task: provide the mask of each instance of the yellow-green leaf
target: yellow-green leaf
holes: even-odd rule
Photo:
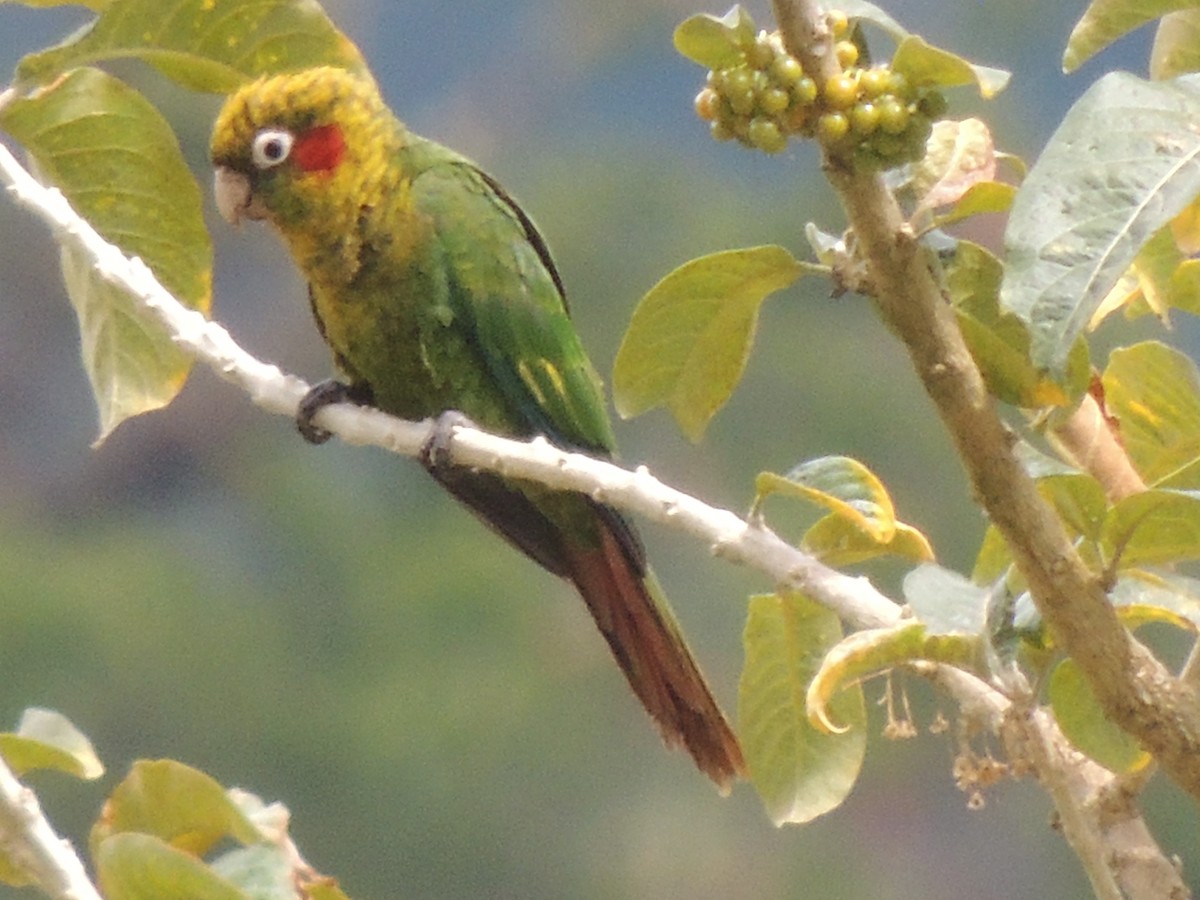
[[[34,769],[53,769],[87,780],[96,779],[104,773],[104,768],[88,739],[63,715],[54,711],[30,707],[23,714],[16,733],[0,734],[0,754],[17,776]]]
[[[865,709],[861,688],[855,684],[831,699],[831,711],[844,726],[842,733],[832,734],[816,730],[807,719],[804,690],[826,651],[842,637],[838,616],[798,595],[763,595],[751,597],[744,635],[745,663],[739,685],[738,714],[740,734],[752,782],[775,824],[804,823],[839,806],[854,785],[861,767],[866,745]]]
[[[677,51],[687,58],[712,70],[717,70],[735,65],[742,60],[746,48],[753,44],[757,30],[753,20],[747,11],[739,5],[735,5],[722,17],[706,14],[693,15],[680,24],[674,32],[674,44]]]
[[[204,773],[172,760],[136,761],[129,774],[108,798],[104,815],[93,827],[91,839],[94,848],[112,835],[124,832],[137,832],[152,835],[185,852],[201,855],[229,836],[245,845],[260,840],[260,833],[229,797],[221,785]]]
[[[935,225],[942,226],[956,223],[977,215],[1007,212],[1011,206],[1017,190],[1015,186],[1001,182],[990,181],[972,184],[955,203],[951,205],[947,211],[934,217]]]
[[[1106,563],[1119,558],[1121,569],[1141,565],[1156,565],[1200,558],[1200,492],[1153,489],[1128,496],[1115,503],[1105,519],[1101,536],[1101,545]]]
[[[1138,741],[1108,719],[1075,661],[1067,657],[1054,668],[1047,685],[1047,696],[1059,725],[1065,735],[1076,748],[1113,772],[1126,773],[1142,768],[1153,758],[1142,749]]]
[[[920,660],[944,663],[969,670],[974,669],[982,645],[979,637],[960,633],[931,635],[923,622],[907,621],[892,627],[859,631],[847,637],[830,650],[808,686],[806,704],[810,723],[824,732],[839,733],[849,724],[840,718],[830,702],[844,686],[906,662]]]
[[[1068,39],[1062,62],[1063,71],[1070,74],[1093,55],[1120,37],[1150,21],[1173,11],[1192,8],[1195,0],[1093,0],[1074,27]]]
[[[895,512],[891,498],[881,481],[863,464],[851,458],[835,456],[821,458],[800,464],[784,476],[768,472],[760,473],[755,480],[756,497],[753,508],[758,509],[769,495],[778,494],[806,500],[827,508],[834,514],[851,522],[877,543],[887,543],[893,538],[896,526]]]
[[[804,266],[782,247],[766,246],[713,254],[688,262],[663,278],[639,303],[616,356],[613,375],[614,405],[623,417],[632,417],[665,403],[685,434],[693,441],[699,440],[712,416],[728,399],[745,369],[762,301],[772,293],[788,286],[813,266]]]
[[[200,191],[187,167],[171,128],[142,96],[113,77],[94,69],[79,69],[30,97],[13,101],[0,114],[0,123],[31,153],[40,174],[61,189],[74,208],[103,236],[129,254],[141,258],[181,302],[207,313],[211,297],[212,247],[203,221]],[[100,441],[125,418],[165,406],[176,396],[190,369],[190,359],[179,351],[165,333],[136,313],[132,299],[102,279],[91,263],[72,250],[63,253],[64,279],[80,322],[83,361],[100,411]]]
[[[931,561],[934,557],[933,549],[927,538],[918,530],[902,522],[896,522],[891,539],[885,542],[878,541],[854,522],[840,515],[830,514],[817,521],[805,534],[800,545],[802,549],[818,558],[828,566],[839,568],[864,562],[883,555],[895,556],[916,562]]]
[[[893,70],[906,76],[912,85],[923,87],[949,87],[975,85],[985,99],[990,99],[1004,89],[1012,74],[1003,70],[974,64],[948,51],[932,46],[916,35],[909,35],[900,41],[892,60],[891,66]]]
[[[54,48],[25,57],[18,66],[18,82],[47,82],[70,69],[112,59],[137,58],[154,66],[189,89],[219,93],[230,92],[245,80],[262,75],[326,64],[366,74],[366,65],[356,47],[332,24],[316,0],[144,0],[111,0],[95,21]]]
[[[1200,9],[1193,8],[1170,13],[1162,18],[1158,25],[1150,54],[1149,71],[1154,80],[1165,80],[1179,75],[1200,71]]]
[[[1107,411],[1118,421],[1123,445],[1143,479],[1152,486],[1200,490],[1200,376],[1191,358],[1155,340],[1113,350],[1103,377]]]
[[[96,846],[94,856],[100,888],[106,900],[163,900],[167,898],[186,898],[190,900],[250,900],[251,895],[240,890],[191,854],[173,847],[149,834],[123,833],[107,837]]]

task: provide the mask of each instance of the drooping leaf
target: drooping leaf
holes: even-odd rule
[[[109,75],[93,69],[79,69],[28,98],[15,100],[0,113],[0,124],[29,150],[41,175],[53,183],[102,236],[147,264],[163,285],[183,303],[207,313],[211,300],[212,248],[203,220],[200,192],[185,163],[170,126],[140,94]],[[69,249],[63,253],[64,279],[80,322],[83,360],[100,412],[100,441],[126,418],[167,405],[181,388],[190,368],[190,359],[178,350],[168,336],[135,312],[132,299],[103,279],[92,263]]]
[[[1148,240],[1188,206],[1200,191],[1200,136],[1193,127],[1200,114],[1200,77],[1188,76],[1168,82],[1149,82],[1126,73],[1112,73],[1098,80],[1070,110],[1018,192],[1004,236],[1009,258],[1001,294],[1002,305],[1025,321],[1031,330],[1033,363],[1060,376],[1072,347],[1102,301]]]
[[[205,773],[172,760],[136,761],[129,774],[111,794],[102,817],[92,828],[91,842],[94,849],[113,835],[125,832],[137,832],[154,836],[176,848],[199,856],[227,837],[245,844],[256,842],[260,837],[259,832],[231,800],[222,786]]]
[[[744,637],[746,659],[739,686],[738,713],[740,735],[752,781],[774,823],[804,823],[840,805],[858,777],[866,747],[865,708],[861,688],[856,684],[829,698],[831,712],[845,728],[838,735],[819,731],[810,724],[805,707],[805,688],[827,650],[840,640],[843,631],[835,614],[797,595],[764,595],[751,598]]]
[[[1192,8],[1169,13],[1158,24],[1150,55],[1149,72],[1153,80],[1165,80],[1179,75],[1200,71],[1200,9]]]
[[[107,837],[95,847],[94,858],[100,887],[106,900],[162,900],[166,898],[186,898],[190,900],[250,900],[251,896],[220,876],[193,855],[170,845],[150,834],[123,833]]]
[[[974,64],[946,50],[932,46],[916,35],[909,35],[901,40],[892,59],[891,68],[896,72],[904,75],[913,86],[942,88],[975,85],[984,98],[989,99],[1004,90],[1012,74],[1003,70]]]
[[[896,521],[894,507],[883,483],[863,464],[849,457],[825,457],[800,464],[784,476],[767,472],[758,474],[755,481],[756,495],[754,509],[758,508],[769,495],[776,494],[800,498],[820,505],[855,525],[872,539],[880,543],[890,542],[895,534]]]
[[[831,514],[822,518],[809,528],[800,543],[801,548],[831,567],[840,568],[861,563],[885,555],[898,557],[916,562],[931,561],[935,556],[930,542],[920,531],[902,522],[896,522],[892,537],[883,543],[852,521],[841,515]]]
[[[616,356],[613,374],[614,403],[621,416],[629,418],[665,403],[683,431],[693,441],[699,440],[712,416],[726,402],[743,373],[755,331],[760,305],[769,294],[785,288],[814,266],[799,263],[781,246],[767,246],[715,253],[686,263],[663,278],[639,303]]]
[[[1063,71],[1070,74],[1092,56],[1125,34],[1152,20],[1177,10],[1192,8],[1195,0],[1093,0],[1074,27],[1068,39],[1062,62]]]
[[[1115,503],[1105,519],[1101,536],[1101,547],[1107,563],[1118,560],[1122,569],[1142,565],[1158,565],[1200,558],[1200,492],[1158,489],[1152,489],[1128,496]]]
[[[680,24],[674,32],[674,44],[677,51],[685,57],[712,70],[717,70],[735,65],[743,58],[746,48],[753,44],[757,30],[753,20],[747,11],[739,4],[720,17],[709,14],[693,15]]]
[[[1055,667],[1047,683],[1047,697],[1064,734],[1076,748],[1113,772],[1126,773],[1142,768],[1153,758],[1141,748],[1137,740],[1108,719],[1090,687],[1087,680],[1073,659],[1067,657]]]
[[[17,777],[34,769],[53,769],[87,780],[96,779],[104,773],[104,768],[88,739],[63,715],[54,711],[31,707],[23,713],[17,732],[0,734],[0,754]]]
[[[969,670],[975,670],[983,646],[979,636],[960,633],[931,633],[923,622],[909,620],[888,628],[863,630],[848,636],[827,653],[818,671],[809,683],[807,695],[807,706],[810,723],[824,732],[840,733],[847,723],[838,720],[828,701],[845,685],[884,671],[902,663],[917,660],[939,662]]]
[[[46,83],[70,69],[112,59],[135,58],[148,63],[189,89],[218,93],[230,92],[245,81],[261,75],[320,65],[331,65],[366,74],[367,67],[356,47],[333,25],[315,0],[154,0],[112,0],[89,27],[67,38],[60,46],[26,56],[17,67],[18,82]]]
[[[911,185],[920,209],[933,209],[958,203],[969,189],[982,183],[994,183],[996,168],[994,146],[990,131],[982,120],[972,118],[963,121],[943,120],[936,122],[926,145],[926,155],[914,167]]]
[[[1117,420],[1122,443],[1142,478],[1152,486],[1200,490],[1200,375],[1189,357],[1159,342],[1147,341],[1113,351],[1103,377],[1107,411]]]

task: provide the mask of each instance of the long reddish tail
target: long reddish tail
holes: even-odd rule
[[[601,524],[601,546],[593,548],[567,547],[569,578],[575,583],[632,689],[656,723],[668,746],[685,748],[700,769],[717,784],[722,793],[728,793],[733,781],[744,774],[744,762],[739,743],[687,647],[665,598],[652,573],[631,557],[627,546],[606,522]]]

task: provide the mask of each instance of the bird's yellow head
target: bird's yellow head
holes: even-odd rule
[[[323,67],[263,78],[245,85],[229,97],[215,121],[211,144],[211,158],[216,171],[216,200],[221,213],[234,224],[242,218],[268,219],[285,232],[311,224],[336,225],[337,212],[372,204],[389,156],[404,139],[404,129],[387,108],[372,81],[342,69]]]

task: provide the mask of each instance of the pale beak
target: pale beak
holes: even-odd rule
[[[266,218],[268,213],[253,193],[250,181],[246,175],[224,166],[220,166],[215,169],[214,184],[214,194],[217,207],[222,216],[233,225],[239,225],[242,218],[257,220]]]

